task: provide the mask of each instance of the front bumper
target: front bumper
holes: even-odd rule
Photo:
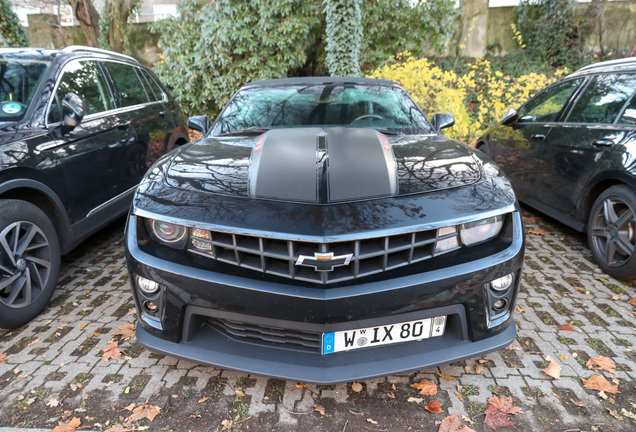
[[[517,211],[512,218],[512,241],[508,247],[484,258],[417,274],[379,281],[329,288],[245,278],[187,266],[156,257],[141,250],[137,242],[137,218],[131,215],[127,229],[127,260],[140,319],[136,329],[139,342],[150,350],[212,366],[283,379],[320,384],[347,382],[429,368],[481,355],[504,348],[515,339],[516,329],[511,316],[518,287],[523,256],[523,232],[520,215]],[[210,322],[242,323],[252,330],[260,326],[312,334],[385,325],[432,317],[448,315],[445,333],[440,337],[324,355],[317,349],[233,335],[213,327]],[[506,312],[493,319],[489,312],[488,282],[511,273],[515,275]],[[141,295],[135,281],[137,275],[157,281],[162,287],[157,299],[161,313],[154,318],[144,312]]]

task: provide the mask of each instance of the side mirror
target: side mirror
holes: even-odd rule
[[[502,124],[507,124],[517,118],[518,114],[518,111],[514,108],[509,108],[502,118],[501,121]]]
[[[62,102],[62,109],[63,125],[71,129],[72,129],[79,125],[83,118],[85,113],[84,102],[77,94],[71,92],[66,94]]]
[[[208,115],[201,115],[197,116],[193,116],[189,117],[187,124],[188,128],[201,132],[206,136],[210,129],[210,121]]]
[[[454,117],[452,114],[444,113],[438,113],[433,115],[433,124],[435,129],[438,134],[441,129],[447,128],[452,126],[456,123]]]

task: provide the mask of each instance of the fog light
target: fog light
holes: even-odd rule
[[[149,294],[153,294],[157,292],[159,289],[159,284],[156,282],[146,278],[139,276],[137,278],[138,285],[140,289],[143,293]]]
[[[158,308],[156,304],[150,301],[145,301],[143,305],[146,312],[152,313],[153,314],[157,312]]]
[[[208,251],[212,250],[212,245],[209,243],[205,241],[197,239],[198,238],[193,238],[192,241],[192,246],[197,249],[200,250],[204,251]]]
[[[506,301],[503,299],[498,299],[493,305],[494,308],[498,310],[501,309],[503,309],[506,305]]]
[[[508,289],[512,284],[513,280],[513,274],[509,274],[505,276],[491,281],[491,287],[496,291],[504,291]]]

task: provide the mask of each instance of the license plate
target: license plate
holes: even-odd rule
[[[322,354],[327,354],[356,349],[424,339],[443,335],[445,328],[446,320],[446,316],[440,316],[438,317],[366,328],[324,333],[322,336]]]

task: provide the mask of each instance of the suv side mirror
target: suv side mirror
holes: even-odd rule
[[[66,94],[62,102],[62,109],[63,125],[71,129],[72,129],[79,125],[83,118],[85,113],[84,102],[77,94],[71,92]]]
[[[507,124],[517,118],[518,114],[518,111],[514,108],[509,108],[502,118],[501,121],[502,124]]]
[[[441,129],[450,127],[455,124],[455,120],[453,114],[443,113],[436,113],[433,117],[433,124],[435,129],[438,134]]]
[[[189,117],[187,124],[188,128],[201,132],[206,136],[210,128],[210,121],[208,115],[201,115],[197,116],[193,116]]]

